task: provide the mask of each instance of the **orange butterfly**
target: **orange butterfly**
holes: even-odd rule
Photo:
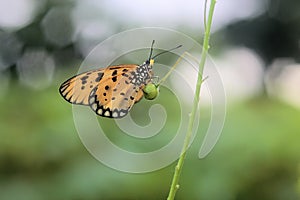
[[[145,92],[149,92],[149,90],[144,90],[146,85],[152,83],[153,72],[152,67],[154,63],[154,58],[162,54],[178,48],[183,45],[180,45],[167,51],[164,51],[152,57],[154,40],[153,40],[150,51],[149,59],[140,65],[130,64],[125,64],[107,67],[107,68],[89,71],[75,76],[69,79],[62,84],[59,89],[60,94],[62,95],[64,99],[73,104],[86,105],[91,107],[91,108],[97,115],[110,118],[121,118],[127,115],[134,104],[141,100]]]

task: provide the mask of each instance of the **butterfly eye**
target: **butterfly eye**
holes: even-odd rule
[[[152,100],[156,98],[159,92],[158,86],[152,83],[148,83],[150,84],[145,85],[144,90],[143,88],[144,95],[147,100]]]

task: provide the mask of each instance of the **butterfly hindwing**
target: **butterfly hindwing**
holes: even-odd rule
[[[134,73],[136,69],[137,65],[127,65],[125,68],[124,66],[120,69],[114,67],[110,67],[106,69],[105,74],[103,78],[98,85],[98,86],[91,91],[89,99],[89,103],[93,111],[97,114],[101,116],[113,118],[120,118],[125,116],[134,104],[140,100],[143,96],[143,93],[140,87],[132,83],[130,78]],[[110,75],[106,78],[106,73]]]

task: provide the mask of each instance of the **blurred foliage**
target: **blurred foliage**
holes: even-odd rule
[[[236,22],[230,25],[224,29],[225,37],[228,41],[228,44],[235,45],[244,45],[256,51],[264,60],[268,64],[273,61],[273,59],[280,57],[291,57],[300,62],[299,45],[299,41],[300,29],[299,24],[300,20],[300,16],[296,10],[300,7],[300,2],[296,0],[270,0],[268,10],[260,16],[255,18]]]
[[[57,87],[52,87],[44,92],[36,92],[14,84],[5,98],[1,99],[1,108],[0,125],[1,129],[0,152],[0,199],[144,199],[162,199],[166,196],[173,171],[174,164],[159,171],[143,174],[128,174],[119,172],[104,166],[93,158],[84,148],[77,135],[72,119],[71,106],[62,100],[57,91]],[[179,190],[178,199],[257,199],[297,199],[297,187],[298,168],[300,147],[298,143],[300,136],[299,111],[281,103],[265,98],[257,98],[239,105],[230,106],[228,109],[226,122],[223,133],[217,145],[211,154],[203,160],[199,160],[197,156],[202,135],[198,135],[188,155],[184,169],[181,184],[182,190]],[[163,136],[167,140],[172,131],[165,130]],[[115,135],[114,130],[109,130]],[[206,124],[206,118],[202,122]]]

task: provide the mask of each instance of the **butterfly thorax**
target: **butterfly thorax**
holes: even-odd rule
[[[137,67],[135,72],[131,72],[130,82],[137,86],[141,86],[145,85],[151,81],[153,74],[152,67],[152,63],[151,63],[148,61],[145,62]]]

